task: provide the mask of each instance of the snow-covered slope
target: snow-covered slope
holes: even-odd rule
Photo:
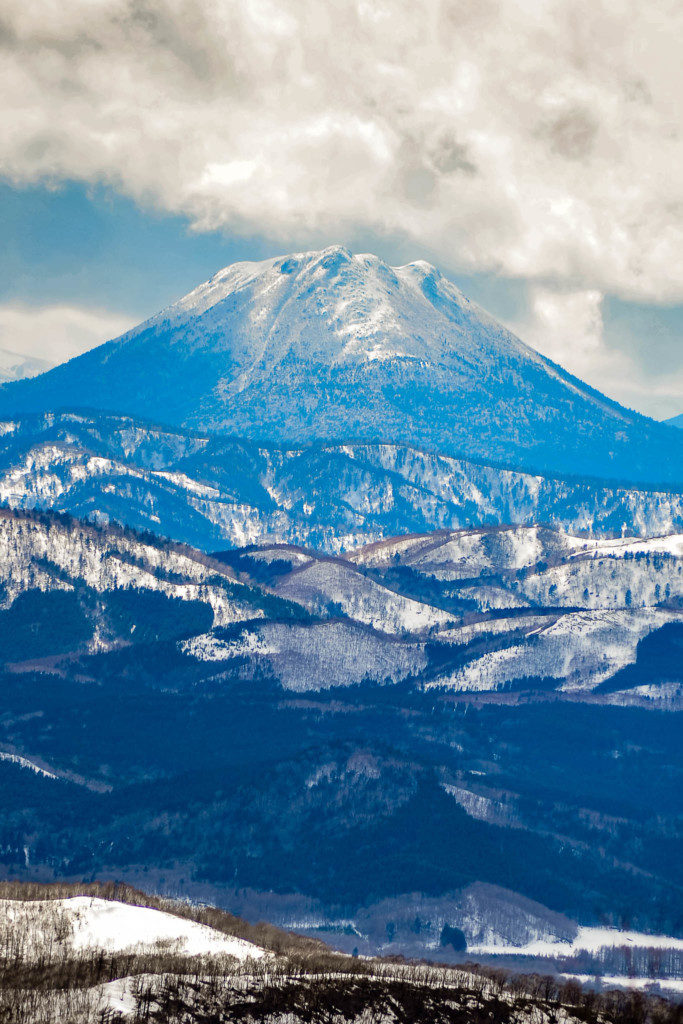
[[[371,681],[396,682],[411,676],[418,678],[428,662],[423,643],[392,638],[352,623],[334,620],[320,623],[300,624],[272,622],[247,627],[237,638],[224,639],[215,632],[198,636],[183,643],[183,650],[198,660],[219,662],[248,657],[251,663],[263,668],[285,687],[295,691],[313,691]]]
[[[620,534],[625,525],[629,534],[645,537],[683,530],[683,493],[650,491],[594,481],[537,476],[394,445],[319,445],[303,449],[284,449],[159,428],[124,417],[68,412],[0,422],[0,501],[16,508],[50,508],[103,522],[117,521],[211,550],[253,543],[298,543],[335,553],[386,537],[476,525],[548,523],[575,532]]]
[[[303,605],[314,613],[323,614],[328,610],[337,611],[352,619],[388,633],[410,633],[423,634],[440,626],[445,626],[453,622],[453,616],[437,608],[401,595],[369,579],[341,560],[313,560],[296,569],[276,585],[276,591],[280,596]]]
[[[0,947],[22,938],[27,948],[33,947],[36,958],[51,948],[53,957],[58,949],[70,948],[77,954],[87,951],[101,951],[109,953],[135,952],[139,954],[155,952],[179,953],[193,956],[210,955],[227,955],[240,961],[261,959],[266,954],[263,949],[243,939],[226,935],[207,926],[155,909],[87,896],[77,896],[61,899],[36,901],[0,900]]]
[[[332,441],[406,444],[450,455],[466,455],[533,469],[683,485],[683,443],[668,428],[626,410],[570,376],[525,345],[469,300],[433,267],[421,261],[393,269],[373,255],[354,255],[340,247],[230,266],[172,306],[115,341],[107,343],[34,380],[7,385],[0,392],[0,415],[78,406],[113,410],[192,428],[293,445]]]
[[[678,533],[644,539],[625,537],[617,539],[577,536],[544,527],[504,527],[454,531],[442,531],[416,536],[393,538],[349,552],[346,558],[358,566],[381,568],[403,566],[418,574],[435,580],[459,582],[489,601],[497,589],[503,602],[509,595],[511,607],[521,602],[531,607],[578,607],[606,609],[650,607],[683,593],[683,534]]]
[[[528,568],[540,562],[559,559],[580,550],[594,550],[595,542],[578,538],[544,527],[493,528],[459,531],[438,531],[424,535],[399,537],[364,547],[346,557],[355,564],[380,567],[395,564],[409,566],[412,570],[443,580],[469,579]]]
[[[671,622],[681,621],[680,614],[661,610],[649,609],[645,611],[569,612],[550,625],[542,626],[518,642],[513,638],[510,646],[484,654],[463,667],[435,678],[434,685],[469,691],[496,689],[506,684],[533,679],[553,679],[567,691],[590,690],[635,660],[638,642],[653,631]]]
[[[142,537],[129,531],[93,527],[74,520],[14,513],[0,508],[0,611],[18,608],[17,597],[39,593],[53,597],[57,594],[73,595],[77,607],[69,610],[70,623],[74,615],[83,620],[79,630],[85,629],[84,638],[94,632],[87,644],[90,649],[104,648],[119,641],[122,622],[117,611],[112,619],[104,604],[99,605],[92,595],[133,595],[157,594],[167,598],[206,606],[210,625],[220,626],[264,616],[263,604],[269,599],[257,589],[236,580],[228,567],[192,550]],[[17,655],[27,659],[38,656],[34,637]],[[40,613],[44,626],[53,625],[57,635],[64,623],[45,621],[46,611],[45,607]],[[19,623],[13,622],[11,629],[16,630]]]
[[[274,546],[208,556],[196,550],[117,528],[95,526],[53,515],[0,511],[0,661],[13,665],[161,640],[173,641],[188,662],[224,665],[231,678],[269,678],[290,690],[311,691],[362,683],[412,680],[420,685],[468,691],[549,687],[587,694],[638,659],[642,641],[661,630],[664,647],[654,647],[646,657],[659,659],[651,674],[631,679],[632,693],[670,704],[683,680],[675,662],[676,630],[683,621],[683,534],[647,539],[597,539],[534,527],[448,531],[390,539],[332,559],[300,547]]]
[[[683,534],[643,540],[582,538],[545,528],[521,527],[435,533],[387,540],[350,553],[347,558],[361,569],[395,579],[407,571],[414,593],[427,586],[462,603],[465,613],[456,623],[432,633],[432,639],[459,647],[469,655],[426,680],[427,684],[467,691],[538,685],[541,679],[571,691],[590,691],[636,660],[640,641],[655,631],[683,621]],[[667,685],[675,679],[659,678],[653,665],[652,683]],[[652,698],[670,698],[670,689],[646,694]]]

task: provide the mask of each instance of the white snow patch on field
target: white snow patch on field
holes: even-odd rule
[[[603,989],[616,988],[636,989],[643,991],[650,989],[659,990],[670,993],[683,993],[683,980],[660,978],[631,977],[620,975],[600,976],[600,984]],[[558,976],[568,980],[574,980],[582,984],[595,984],[596,980],[595,976],[584,974],[577,974],[563,973]]]
[[[468,947],[468,954],[483,955],[506,955],[544,957],[567,957],[576,955],[582,952],[597,953],[604,949],[619,948],[625,947],[635,949],[658,949],[676,951],[683,951],[683,940],[673,937],[598,927],[580,926],[577,935],[571,942],[565,941],[539,940],[522,946],[506,945],[485,945]]]

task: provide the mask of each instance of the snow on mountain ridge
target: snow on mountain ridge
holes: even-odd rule
[[[319,251],[310,251],[254,262],[238,262],[227,267],[151,320],[148,324],[189,315],[203,315],[215,310],[231,298],[248,292],[253,309],[250,319],[251,335],[258,361],[264,360],[267,350],[277,347],[283,334],[299,342],[291,345],[298,358],[313,358],[336,365],[359,360],[390,359],[447,360],[452,353],[444,337],[426,332],[425,324],[433,314],[450,326],[458,323],[458,308],[466,309],[500,334],[501,343],[531,354],[532,350],[499,326],[490,316],[470,301],[433,266],[423,260],[393,268],[372,254],[352,254],[342,246],[331,246]],[[320,316],[329,333],[298,331],[287,316],[301,302],[305,321]],[[457,341],[469,355],[481,354],[481,346],[463,332]],[[288,350],[279,346],[280,358]],[[262,331],[268,323],[267,333],[264,339]]]
[[[16,516],[3,509],[0,513],[0,586],[3,592],[3,607],[9,606],[21,592],[32,589],[45,591],[72,590],[75,581],[80,581],[100,593],[129,588],[155,591],[187,601],[201,601],[211,606],[215,626],[263,616],[262,610],[254,605],[253,596],[247,587],[236,581],[228,568],[204,561],[194,553],[173,545],[153,546],[136,536],[117,531],[106,532],[80,522],[72,526],[55,519],[46,523],[26,516]]]
[[[29,378],[45,372],[50,369],[53,363],[45,359],[20,354],[0,347],[0,383]]]

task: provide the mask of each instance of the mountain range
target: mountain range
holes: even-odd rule
[[[469,943],[490,948],[572,936],[579,925],[623,927],[675,936],[683,930],[683,908],[678,871],[681,825],[680,736],[683,538],[592,540],[536,527],[443,531],[382,541],[337,558],[282,544],[207,554],[118,527],[97,527],[63,515],[4,511],[0,519],[0,678],[4,708],[0,724],[0,861],[6,874],[37,880],[80,877],[122,878],[225,905],[253,920],[265,919],[327,938],[340,948],[434,956],[444,922],[464,932]]]
[[[618,405],[533,351],[467,298],[432,266],[421,261],[394,269],[372,255],[355,255],[336,245],[325,250],[229,266],[179,301],[126,334],[31,380],[17,382],[0,390],[0,415],[7,416],[76,407],[111,411],[184,429],[294,447],[320,443],[385,443],[407,445],[444,455],[501,463],[509,468],[623,480],[650,485],[683,487],[683,435]]]
[[[303,448],[290,448],[158,426],[115,414],[73,412],[33,414],[0,422],[0,500],[11,507],[52,509],[103,523],[118,522],[210,550],[255,543],[296,543],[335,553],[398,534],[491,525],[539,523],[597,535],[659,535],[683,530],[683,494],[674,490],[655,490],[591,478],[544,476],[428,452],[400,444],[313,444]]]
[[[683,891],[680,883],[681,779],[679,712],[683,704],[683,433],[618,406],[523,344],[425,262],[392,269],[376,257],[334,248],[229,267],[138,328],[51,371],[0,387],[0,854],[0,871],[32,880],[115,876],[321,936],[348,951],[440,955],[443,932],[480,950],[573,941],[601,925],[683,936]],[[571,947],[573,969],[599,970],[595,956]],[[668,969],[675,978],[680,946],[673,944]]]

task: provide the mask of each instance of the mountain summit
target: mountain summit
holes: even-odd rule
[[[100,408],[193,429],[291,445],[333,441],[392,442],[532,469],[658,483],[683,484],[683,436],[619,406],[529,348],[466,297],[433,267],[421,261],[394,269],[373,255],[355,255],[338,245],[318,251],[230,265],[182,299],[133,330],[33,380],[14,383],[0,389],[0,415],[70,407]]]

